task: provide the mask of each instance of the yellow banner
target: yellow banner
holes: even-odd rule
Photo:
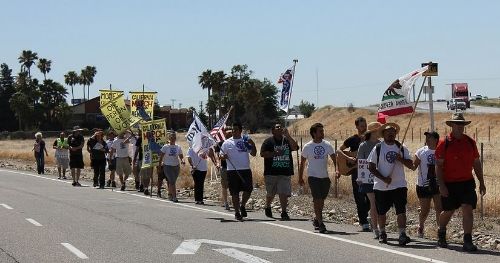
[[[118,133],[126,131],[130,126],[130,113],[126,107],[123,94],[120,94],[116,97],[112,96],[114,98],[104,105],[100,107],[102,113],[106,118],[110,124],[113,129]]]
[[[142,104],[144,107],[145,111],[149,116],[152,120],[153,118],[154,103],[155,101],[157,92],[148,92],[136,91],[134,92],[130,92],[131,96],[130,104],[131,118],[131,124],[133,125],[141,120],[142,120],[142,118],[138,112],[137,107],[137,106]]]
[[[159,157],[161,156],[157,153],[154,153],[150,147],[148,138],[153,137],[156,142],[160,147],[167,143],[166,124],[166,119],[157,119],[159,120],[145,121],[141,121],[141,132],[143,152],[143,157],[142,168],[147,168],[158,165],[160,162]]]
[[[114,98],[118,97],[120,94],[124,96],[124,92],[123,91],[113,90],[100,90],[100,106],[102,106],[106,104]]]

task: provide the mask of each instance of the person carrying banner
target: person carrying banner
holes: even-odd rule
[[[107,181],[106,186],[115,188],[116,187],[115,176],[116,164],[116,160],[115,155],[112,155],[109,151],[106,155],[107,162],[108,164],[108,168],[110,171],[110,179]],[[109,150],[110,151],[111,151],[111,147],[113,142],[114,142],[116,135],[114,131],[110,130],[107,135],[107,138],[106,143]]]
[[[399,237],[398,242],[400,246],[404,246],[411,241],[406,232],[406,225],[407,183],[403,165],[410,169],[414,166],[407,147],[396,141],[396,136],[400,129],[399,125],[395,123],[385,123],[380,129],[383,137],[383,141],[377,144],[372,150],[368,158],[369,166],[369,170],[374,176],[374,189],[376,204],[378,215],[378,225],[380,233],[379,242],[387,244],[387,236],[385,228],[386,222],[386,213],[394,206],[396,211],[398,228],[399,228]]]
[[[461,208],[463,219],[464,241],[463,246],[463,250],[467,252],[472,252],[477,250],[477,246],[472,243],[473,211],[476,207],[477,202],[476,185],[472,172],[473,169],[479,183],[479,190],[481,195],[486,195],[486,189],[483,176],[483,172],[479,154],[475,141],[464,133],[464,127],[472,122],[466,121],[462,113],[454,113],[451,119],[445,122],[451,129],[451,133],[447,135],[444,139],[440,140],[435,151],[436,165],[436,174],[438,181],[443,211],[441,213],[439,219],[438,242],[438,246],[443,247],[447,247],[446,234],[446,228],[455,210]]]
[[[73,181],[72,186],[82,186],[79,182],[81,171],[84,167],[83,154],[82,150],[85,143],[85,139],[81,133],[82,129],[78,126],[74,126],[72,133],[68,138],[69,147],[70,151],[70,164],[71,174]]]
[[[48,156],[48,152],[47,151],[45,142],[42,138],[42,133],[38,131],[35,135],[36,140],[32,149],[32,152],[33,150],[36,161],[38,174],[44,174],[45,160],[44,156]]]
[[[246,204],[250,196],[253,189],[252,176],[252,172],[250,168],[250,163],[249,154],[256,157],[256,149],[255,144],[252,139],[242,135],[242,127],[241,123],[237,122],[232,124],[232,137],[228,139],[222,144],[221,149],[222,159],[227,161],[227,170],[228,186],[232,199],[236,220],[242,221],[244,217],[247,217]],[[240,201],[240,192],[243,192],[242,196]]]
[[[425,132],[426,140],[425,145],[416,151],[413,163],[413,170],[418,169],[416,192],[419,199],[420,206],[418,236],[423,239],[425,222],[428,216],[430,209],[431,201],[433,201],[436,214],[436,224],[439,224],[439,216],[442,210],[441,202],[437,180],[435,173],[435,152],[437,144],[439,141],[439,134],[436,132]]]
[[[150,184],[150,182],[152,178],[153,168],[152,166],[148,167],[142,167],[143,153],[142,141],[142,137],[140,136],[139,136],[136,141],[135,147],[136,145],[133,161],[133,166],[137,167],[138,171],[139,169],[140,185],[138,191],[139,192],[144,192],[144,195],[150,195],[149,190],[148,188]],[[151,136],[151,132],[146,132],[147,136]]]
[[[373,175],[368,170],[368,174],[364,174],[358,169],[357,183],[359,186],[359,192],[366,195],[369,201],[368,207],[370,215],[371,227],[375,237],[375,239],[379,239],[379,232],[377,220],[378,215],[376,208],[375,196],[373,188]],[[366,161],[376,144],[380,143],[380,130],[381,124],[378,122],[372,122],[367,125],[367,130],[364,134],[363,142],[359,146],[356,157],[359,164],[362,160]]]
[[[160,157],[161,165],[163,168],[163,172],[167,180],[168,190],[170,201],[178,202],[176,194],[176,182],[178,177],[180,173],[180,164],[185,165],[182,149],[176,142],[176,134],[173,130],[169,135],[169,143],[162,146],[161,151]],[[162,180],[158,179],[158,196],[162,197],[161,196],[161,190]]]
[[[264,158],[264,176],[267,194],[266,198],[265,215],[272,218],[272,211],[271,204],[276,194],[280,195],[279,196],[281,208],[281,220],[291,220],[287,212],[288,199],[291,195],[291,177],[294,173],[292,151],[298,151],[298,144],[290,135],[286,128],[282,128],[281,124],[277,123],[271,130],[272,136],[266,139],[261,146],[260,156]]]
[[[105,183],[105,174],[106,158],[106,154],[108,151],[107,145],[103,138],[103,130],[97,130],[94,134],[87,142],[87,149],[89,150],[91,159],[91,165],[94,171],[93,184],[94,187],[99,186],[100,189],[104,189]]]
[[[224,209],[230,211],[230,207],[228,201],[228,188],[227,167],[227,161],[223,158],[222,157],[223,155],[220,150],[222,145],[225,141],[220,141],[214,148],[218,161],[216,166],[219,171],[221,179],[221,195],[222,205],[226,208]],[[224,132],[225,138],[229,138],[232,136],[232,132],[230,129],[224,128]]]
[[[363,140],[363,135],[367,129],[367,123],[365,117],[358,117],[355,121],[355,126],[357,130],[357,134],[352,135],[344,141],[337,153],[343,155],[347,159],[350,164],[355,165],[357,162],[356,154],[358,150],[360,144]],[[362,228],[362,231],[366,232],[370,231],[370,226],[367,219],[370,205],[370,202],[366,194],[359,191],[359,186],[357,182],[358,173],[357,169],[352,169],[350,175],[351,173],[351,179],[352,191],[354,199],[357,209],[359,224]],[[352,156],[348,156],[343,151],[349,148]]]
[[[327,231],[322,215],[324,206],[324,202],[328,195],[331,183],[328,172],[328,157],[330,157],[334,164],[336,176],[339,176],[336,171],[336,157],[335,152],[330,142],[324,140],[324,126],[320,123],[315,123],[310,128],[310,133],[312,140],[305,144],[302,150],[301,157],[301,163],[299,171],[299,185],[304,186],[304,181],[303,176],[305,165],[307,164],[308,183],[311,190],[313,201],[315,217],[313,220],[314,229],[319,231],[321,233],[326,233]]]
[[[62,131],[59,136],[60,137],[56,139],[53,144],[53,149],[55,149],[55,155],[56,163],[58,170],[58,179],[67,179],[66,176],[66,170],[68,169],[69,165],[69,144],[64,131]]]
[[[137,141],[140,136],[141,131],[139,129],[137,134],[136,134],[131,130],[127,132],[126,137],[130,137],[129,144],[129,156],[131,160],[135,159],[135,155],[137,152]],[[136,190],[140,190],[141,186],[140,173],[140,169],[141,167],[136,165],[140,163],[139,162],[135,162],[135,163],[132,161],[132,173],[134,177],[135,184],[135,188]],[[140,151],[141,151],[142,154],[142,148]]]
[[[207,158],[211,158],[212,162],[216,163],[214,156],[214,152],[211,147],[208,152],[204,153],[200,156],[194,151],[192,147],[189,147],[187,154],[187,158],[191,168],[191,174],[193,178],[194,183],[194,187],[195,203],[197,204],[204,205],[203,197],[204,191],[204,184],[208,168]]]
[[[121,191],[125,191],[126,187],[126,181],[131,173],[131,160],[129,156],[129,147],[128,145],[130,141],[130,137],[125,138],[125,131],[121,131],[118,136],[113,142],[111,148],[110,155],[115,156],[116,160],[116,173],[118,174],[121,185]]]

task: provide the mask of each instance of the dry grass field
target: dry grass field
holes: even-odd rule
[[[466,119],[472,120],[472,124],[467,127],[467,134],[477,139],[479,145],[483,144],[484,171],[488,194],[484,198],[484,210],[486,215],[500,216],[500,152],[496,151],[498,148],[500,135],[496,131],[500,126],[500,114],[484,114],[480,115],[466,114]],[[375,113],[367,110],[357,110],[351,113],[344,108],[325,107],[313,114],[310,118],[302,120],[289,127],[290,132],[300,143],[304,144],[310,140],[308,129],[314,122],[322,122],[325,126],[326,139],[340,146],[345,138],[355,133],[354,120],[359,116],[364,116],[368,122],[375,121],[376,117]],[[33,140],[19,140],[7,141],[0,141],[0,159],[15,159],[35,163],[32,151]],[[429,126],[429,118],[427,114],[417,113],[406,138],[405,143],[412,154],[423,145],[423,133]],[[256,184],[263,185],[263,159],[259,155],[251,158],[251,166]],[[409,183],[409,204],[416,207],[418,204],[415,192],[416,172],[410,170],[406,170],[407,179]],[[339,179],[338,190],[338,198],[350,198],[351,194],[350,178],[344,177]],[[189,168],[186,166],[181,168],[181,175],[178,181],[178,187],[190,188],[194,185],[189,172]],[[450,117],[450,113],[440,113],[435,116],[437,131],[442,135],[450,130],[444,123]],[[401,140],[410,115],[391,117],[389,121],[398,123],[402,128],[399,139]],[[263,141],[269,134],[260,133],[251,136],[257,144],[258,150]],[[178,141],[185,154],[188,146],[183,134],[178,134]],[[49,157],[45,160],[48,166],[54,165],[54,153],[53,149],[49,149]],[[52,145],[54,138],[45,138],[48,147]],[[293,180],[294,190],[298,187],[296,176]],[[85,163],[90,164],[89,155],[85,154]],[[294,152],[294,164],[297,168],[297,156]],[[211,177],[209,170],[207,180]],[[87,165],[86,170],[90,171]]]

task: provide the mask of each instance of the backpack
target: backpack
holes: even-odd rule
[[[377,155],[377,168],[378,166],[380,157],[381,147],[381,142],[380,142],[378,143],[377,143],[375,147]],[[397,147],[401,150],[403,158],[404,158],[404,149],[400,146],[402,146],[400,142],[396,140],[395,139],[395,143]]]

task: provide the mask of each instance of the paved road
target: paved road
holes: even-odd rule
[[[67,181],[60,181],[50,177],[42,177],[28,173],[0,169],[0,262],[387,262],[498,262],[500,253],[482,251],[475,255],[466,254],[448,249],[437,249],[432,241],[416,240],[403,249],[395,245],[396,239],[390,240],[391,245],[380,245],[367,233],[358,232],[354,226],[329,223],[327,227],[331,232],[327,234],[318,234],[311,231],[311,223],[307,219],[284,222],[266,219],[261,212],[250,212],[248,222],[235,222],[233,215],[214,205],[196,206],[191,199],[175,204],[162,199],[145,197],[132,191],[124,192],[94,189],[90,187],[73,188]],[[459,245],[452,245],[451,249],[459,249]]]
[[[500,108],[492,107],[487,107],[481,106],[471,105],[471,108],[467,109],[466,112],[467,113],[483,114],[484,113],[491,114],[500,113]],[[433,108],[435,112],[447,112],[452,113],[452,111],[448,110],[447,107],[446,102],[436,102],[436,100],[433,104]],[[427,101],[421,101],[417,106],[417,112],[428,112],[429,110],[429,102]],[[370,107],[365,107],[365,109],[376,111],[378,110],[378,107],[372,107],[374,106]]]

